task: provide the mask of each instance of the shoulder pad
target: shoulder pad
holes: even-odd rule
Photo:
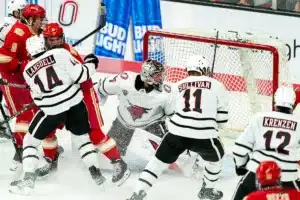
[[[23,36],[25,34],[24,30],[23,30],[20,28],[16,28],[14,31],[15,34],[19,36]]]

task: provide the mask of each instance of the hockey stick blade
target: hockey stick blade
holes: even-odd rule
[[[74,47],[81,43],[91,36],[92,35],[96,33],[106,25],[106,7],[104,3],[101,3],[100,8],[100,23],[98,27],[94,30],[82,38],[80,39],[72,45]]]

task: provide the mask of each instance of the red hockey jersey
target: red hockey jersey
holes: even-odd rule
[[[269,190],[257,191],[252,193],[243,199],[246,200],[300,200],[300,192],[296,191],[298,190],[290,189],[271,189],[273,190]]]
[[[21,63],[22,62],[27,60],[30,59],[30,58],[26,49],[26,40],[30,37],[34,35],[34,33],[30,27],[18,21],[12,26],[11,30],[8,33],[5,40],[3,45],[0,49],[0,71],[3,72],[14,72],[19,69],[18,68]]]

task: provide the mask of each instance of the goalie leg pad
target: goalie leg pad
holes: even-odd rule
[[[108,136],[113,139],[114,139],[117,144],[117,146],[121,155],[124,156],[125,156],[126,152],[133,135],[134,131],[135,130],[125,127],[117,118],[113,123],[111,128],[108,133]]]

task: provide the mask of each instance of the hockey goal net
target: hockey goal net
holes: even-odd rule
[[[201,54],[214,66],[213,77],[223,82],[230,94],[229,117],[229,121],[225,130],[230,130],[236,132],[242,131],[247,125],[251,116],[255,113],[261,111],[270,111],[273,107],[273,95],[280,84],[288,84],[288,77],[287,60],[285,44],[276,39],[264,36],[258,37],[249,33],[242,35],[236,32],[222,32],[218,31],[206,32],[202,32],[191,30],[186,30],[180,31],[150,31],[145,34],[144,39],[144,59],[151,58],[155,59],[163,63],[166,68],[166,81],[174,83],[186,77],[185,65],[190,55]]]

